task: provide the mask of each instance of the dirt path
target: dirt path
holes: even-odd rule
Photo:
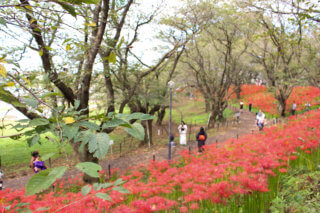
[[[119,168],[119,173],[121,174],[126,171],[129,167],[133,167],[137,165],[150,162],[155,155],[155,160],[158,161],[166,160],[168,157],[168,147],[158,147],[150,149],[140,149],[129,155],[121,157],[108,161],[102,161],[100,164],[104,170],[107,170],[109,164],[113,168]],[[253,130],[257,131],[257,128],[254,123],[255,119],[255,114],[246,111],[241,114],[239,123],[226,123],[222,126],[216,127],[213,135],[211,134],[212,130],[209,130],[207,144],[218,142],[219,143],[223,142],[228,139],[232,138],[236,138],[246,134],[251,134]],[[33,174],[29,174],[25,176],[12,179],[4,179],[4,188],[20,189],[24,187],[32,175]],[[179,156],[179,151],[185,149],[189,149],[189,145],[192,150],[197,149],[197,143],[194,141],[187,146],[183,146],[177,145],[172,149],[172,158],[176,160]],[[64,178],[68,179],[80,175],[80,171],[73,169],[68,171],[64,174]],[[178,139],[176,139],[176,144],[179,144]]]

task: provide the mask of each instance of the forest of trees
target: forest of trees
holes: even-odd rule
[[[193,85],[200,91],[205,100],[207,110],[212,113],[210,124],[222,118],[224,109],[228,106],[229,91],[232,85],[239,98],[241,85],[259,79],[264,81],[279,103],[280,115],[285,116],[286,102],[294,86],[307,85],[319,87],[320,83],[320,29],[320,1],[282,0],[267,0],[215,1],[208,0],[200,1],[181,0],[178,7],[168,9],[164,1],[158,2],[151,7],[145,7],[145,1],[123,0],[2,0],[0,4],[0,34],[1,38],[0,57],[0,100],[10,104],[34,122],[28,125],[34,125],[34,130],[28,133],[30,143],[36,143],[39,139],[38,135],[50,131],[56,134],[61,142],[67,138],[81,161],[97,162],[105,154],[101,138],[105,137],[118,126],[125,126],[130,134],[142,139],[141,145],[145,145],[150,138],[152,144],[152,135],[144,133],[148,130],[152,133],[153,115],[157,117],[157,124],[161,124],[168,105],[168,82],[173,79],[178,86]],[[153,41],[152,46],[144,48],[154,50],[153,62],[145,61],[138,46],[151,44],[148,39]],[[127,107],[133,116],[124,117],[122,114]],[[155,29],[151,34],[147,29]],[[21,128],[27,125],[22,123]]]

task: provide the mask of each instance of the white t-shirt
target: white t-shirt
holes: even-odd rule
[[[297,104],[293,103],[292,108],[294,111],[296,109],[296,105]]]
[[[187,132],[187,125],[179,125],[178,129],[180,134],[186,134]],[[183,130],[182,131],[182,129],[183,129]]]
[[[256,117],[256,118],[259,124],[260,123],[264,123],[265,116],[264,113],[258,113]]]

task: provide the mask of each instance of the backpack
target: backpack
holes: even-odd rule
[[[206,139],[205,135],[199,135],[198,138],[199,140],[204,141]]]

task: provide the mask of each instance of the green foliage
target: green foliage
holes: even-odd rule
[[[25,102],[26,105],[32,107],[33,108],[37,108],[38,104],[38,101],[36,99],[32,98],[22,98],[22,101]]]
[[[90,192],[92,188],[91,186],[85,185],[86,186],[82,187],[81,192],[83,196],[87,195],[89,192],[90,194]]]
[[[99,193],[95,194],[95,196],[104,200],[112,201],[111,197],[107,194],[105,193]]]
[[[125,128],[125,131],[132,136],[140,140],[143,140],[145,135],[143,126],[139,123],[133,123],[135,124],[131,125],[131,128]]]
[[[48,160],[48,159],[53,157],[55,154],[56,153],[48,153],[46,154],[41,156],[41,160],[44,161]]]
[[[66,171],[67,167],[55,167],[57,168],[43,170],[31,177],[26,186],[25,191],[26,189],[26,194],[27,196],[36,194],[45,190],[51,186],[56,180],[56,179],[61,178],[65,171]]]
[[[282,178],[280,184],[282,186],[281,190],[279,194],[272,202],[271,211],[274,212],[320,212],[320,189],[319,185],[320,181],[320,171],[310,172],[303,171],[301,175],[301,170],[294,170]]]
[[[99,159],[103,159],[107,153],[108,152],[109,144],[110,139],[108,134],[104,133],[96,133],[98,134],[94,134],[92,138],[90,139],[89,144],[89,149],[90,153],[94,153],[94,155],[92,156],[99,158]]]
[[[99,171],[103,170],[102,169],[102,167],[98,164],[90,162],[81,162],[83,163],[78,163],[75,167],[88,175],[92,177],[99,177]]]

